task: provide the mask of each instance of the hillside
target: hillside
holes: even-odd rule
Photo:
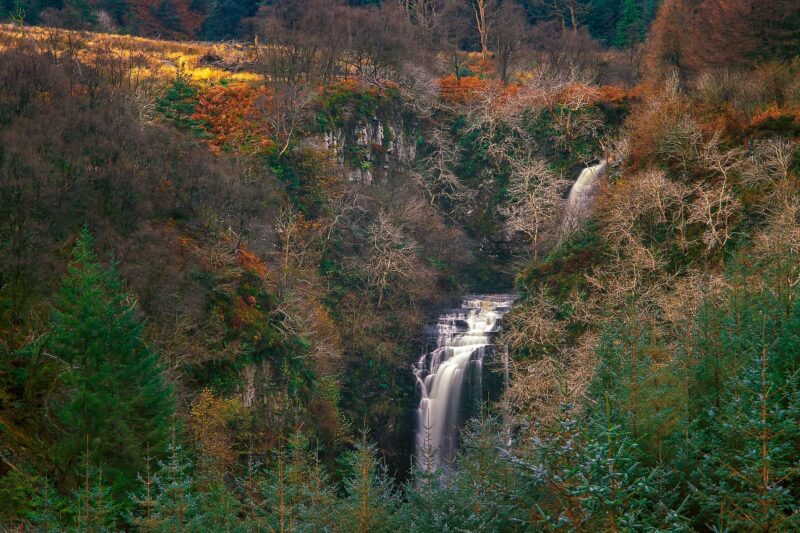
[[[800,319],[798,254],[800,250],[800,8],[786,0],[765,8],[756,1],[500,2],[465,1],[350,6],[335,2],[290,2],[32,3],[0,29],[0,526],[9,530],[56,531],[792,531],[800,526]],[[189,41],[239,36],[242,41]]]

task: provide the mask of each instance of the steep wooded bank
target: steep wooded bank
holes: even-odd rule
[[[362,531],[525,530],[792,530],[797,524],[800,405],[798,312],[800,67],[792,49],[798,8],[780,3],[781,17],[737,21],[738,33],[759,38],[709,56],[727,41],[699,42],[705,28],[721,24],[708,11],[715,3],[666,1],[642,51],[605,52],[571,21],[569,1],[548,15],[557,24],[532,30],[513,2],[484,4],[513,22],[466,39],[417,9],[396,18],[392,7],[348,11],[360,24],[329,27],[312,10],[262,9],[258,46],[187,44],[17,26],[2,29],[0,78],[0,524],[42,530]],[[413,450],[418,401],[410,366],[420,358],[425,324],[466,291],[506,290],[515,280],[520,300],[503,318],[495,353],[509,355],[509,387],[456,437],[463,444],[455,457],[423,464],[436,450]],[[591,181],[592,197],[567,198],[579,174]],[[670,48],[676,20],[690,21],[678,52]],[[632,79],[641,63],[645,81],[635,86],[605,84]],[[421,35],[442,37],[428,50],[411,44]],[[633,22],[618,35],[641,38]],[[487,358],[487,371],[500,371],[500,358]],[[480,13],[467,11],[467,19],[481,29]],[[531,35],[554,37],[531,45]]]

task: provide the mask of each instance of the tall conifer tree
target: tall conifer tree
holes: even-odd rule
[[[121,495],[135,483],[137,472],[142,469],[147,448],[157,454],[166,444],[173,410],[172,389],[163,379],[157,356],[143,341],[144,322],[137,317],[135,302],[125,293],[114,269],[106,270],[99,263],[93,251],[93,242],[90,234],[85,228],[77,240],[67,274],[57,295],[52,321],[52,332],[46,342],[47,351],[64,362],[68,369],[63,377],[68,391],[55,407],[55,411],[66,432],[55,446],[55,461],[64,482],[74,482],[83,454],[89,453],[93,462],[101,468],[113,494]]]

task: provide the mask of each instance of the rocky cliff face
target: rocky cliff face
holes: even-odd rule
[[[417,155],[416,141],[413,134],[414,128],[401,119],[393,118],[384,119],[377,116],[358,118],[341,127],[328,128],[322,133],[309,138],[309,142],[315,146],[331,153],[343,168],[346,178],[352,182],[366,184],[385,178],[387,173],[408,168],[414,161]]]

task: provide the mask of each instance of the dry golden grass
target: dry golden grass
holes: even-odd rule
[[[21,26],[10,24],[0,24],[0,50],[26,45],[33,46],[54,54],[73,53],[82,61],[89,60],[98,54],[109,54],[117,58],[134,62],[138,68],[158,77],[172,77],[179,70],[199,81],[218,82],[223,79],[242,82],[254,82],[262,78],[249,67],[256,61],[254,47],[242,44],[168,41],[123,35],[68,30],[37,26]],[[206,63],[203,58],[219,58],[219,66]]]

